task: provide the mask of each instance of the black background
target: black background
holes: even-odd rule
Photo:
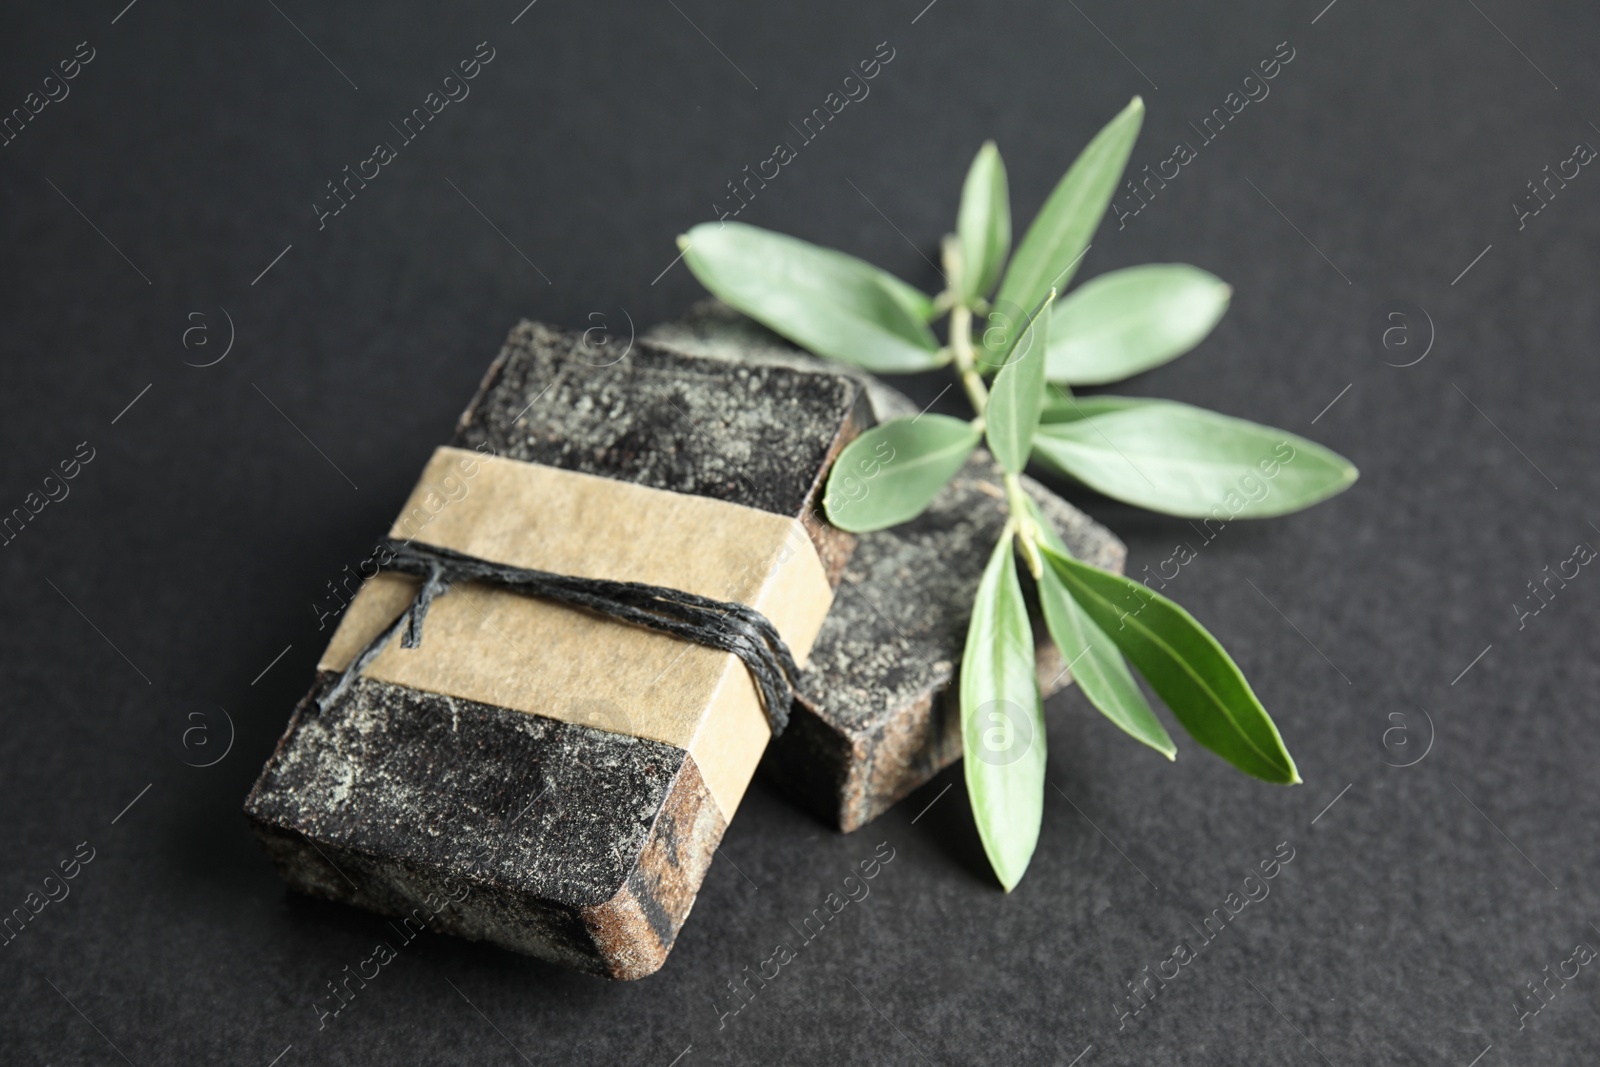
[[[1585,170],[1519,232],[1513,199],[1579,142],[1599,143],[1593,6],[1458,0],[1425,3],[1039,4],[598,4],[505,2],[327,8],[300,0],[7,6],[0,108],[16,107],[85,39],[96,57],[1,153],[1,510],[17,506],[84,440],[95,459],[0,555],[7,607],[0,678],[0,909],[10,910],[85,839],[96,858],[0,955],[0,1059],[9,1064],[607,1063],[1447,1064],[1588,1063],[1600,1041],[1600,976],[1589,966],[1519,1030],[1519,990],[1600,937],[1595,858],[1595,579],[1586,569],[1520,630],[1514,602],[1596,530],[1594,302],[1600,176]],[[389,932],[377,917],[288,895],[248,834],[238,808],[321,650],[312,601],[381,531],[518,316],[627,332],[674,316],[702,294],[672,244],[884,40],[895,55],[876,80],[739,217],[865,256],[928,289],[970,156],[990,136],[1006,155],[1016,215],[1027,220],[1082,144],[1136,92],[1149,103],[1136,169],[1190,140],[1199,156],[1124,229],[1102,227],[1081,277],[1144,261],[1193,261],[1236,287],[1231,312],[1199,351],[1122,388],[1196,403],[1315,436],[1362,468],[1353,491],[1294,518],[1228,526],[1168,588],[1229,645],[1280,724],[1307,784],[1286,790],[1248,780],[1186,741],[1171,767],[1108,726],[1072,692],[1051,701],[1046,821],[1032,869],[1009,897],[985,869],[955,768],[867,830],[841,838],[758,783],[744,803],[665,970],[619,985],[441,936],[418,940],[320,1032],[312,1002]],[[712,1001],[884,840],[896,859],[752,1004],[720,1029]],[[320,232],[311,204],[483,40],[496,55],[470,88]],[[1283,841],[1296,851],[1271,891],[1121,1029],[1127,982],[1154,966]],[[1188,525],[1075,495],[1129,543],[1133,572],[1197,538]],[[1212,144],[1190,130],[1285,40],[1296,57]],[[906,384],[931,400],[942,380]]]

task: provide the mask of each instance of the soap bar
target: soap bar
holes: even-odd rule
[[[880,815],[962,756],[957,680],[973,596],[1004,522],[1002,471],[981,448],[923,514],[905,525],[862,535],[799,684],[789,729],[768,747],[761,772],[828,824],[850,832]],[[719,302],[706,300],[677,322],[656,327],[645,336],[673,350],[750,365],[779,366],[847,374],[867,390],[878,422],[916,415],[920,406],[873,376],[812,357]],[[1026,475],[1021,482],[1077,558],[1121,573],[1127,552],[1115,535]],[[1035,618],[1037,675],[1046,697],[1071,683],[1071,676],[1040,619]]]
[[[347,613],[312,685],[246,803],[246,812],[280,874],[296,889],[391,915],[417,917],[436,930],[479,939],[613,978],[641,978],[664,963],[767,738],[743,664],[727,654],[506,592],[469,586],[435,600],[419,649],[387,649],[343,695],[321,708],[318,699],[365,636],[359,615],[383,616],[373,597],[397,611],[409,594],[404,576],[385,574],[367,583]],[[856,539],[826,524],[818,506],[828,465],[873,416],[860,382],[775,366],[736,366],[638,343],[618,362],[599,361],[581,336],[526,322],[515,327],[459,423],[452,447],[438,452],[390,536],[465,537],[502,553],[568,551],[562,574],[584,569],[584,538],[624,561],[639,550],[658,554],[654,584],[678,562],[702,595],[729,600],[778,596],[782,569],[717,564],[740,544],[723,528],[765,513],[803,544],[824,599],[850,558]],[[457,497],[430,515],[428,489],[475,456],[484,457]],[[608,503],[542,510],[537,502],[593,483]],[[696,748],[697,723],[732,722],[742,731],[735,743]],[[646,657],[674,647],[655,686],[622,684]],[[595,682],[556,701],[544,695],[554,673]],[[707,506],[724,509],[687,538],[670,524]],[[618,506],[643,535],[628,540],[605,535]],[[532,635],[558,635],[571,655],[551,660]],[[709,678],[704,695],[670,699],[653,690],[690,689]],[[462,665],[504,659],[504,679]],[[735,698],[745,700],[742,720],[717,719]],[[439,657],[427,685],[413,677],[428,656]],[[526,502],[508,510],[503,503],[523,499],[502,486],[527,482]],[[587,528],[551,532],[564,515]],[[689,727],[660,725],[674,715],[688,716]],[[537,567],[538,557],[495,561]]]

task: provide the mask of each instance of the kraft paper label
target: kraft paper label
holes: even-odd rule
[[[803,665],[834,596],[816,552],[800,521],[752,508],[449,447],[437,449],[389,534],[513,566],[591,578],[643,582],[752,606],[770,619]],[[362,674],[374,679],[665,742],[689,751],[726,819],[732,817],[771,735],[755,686],[741,660],[726,653],[563,605],[470,582],[433,601],[419,648],[403,649],[397,635]],[[339,671],[410,604],[420,579],[381,572],[357,592],[322,657],[318,669]]]

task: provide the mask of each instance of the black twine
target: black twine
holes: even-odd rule
[[[798,668],[789,649],[773,624],[760,612],[744,604],[716,600],[680,590],[641,583],[582,578],[504,565],[436,546],[389,539],[379,545],[390,558],[380,567],[424,578],[411,604],[357,655],[316,703],[324,710],[340,697],[397,633],[403,631],[402,648],[416,648],[421,644],[423,623],[431,603],[458,582],[483,582],[521,594],[569,605],[736,655],[745,665],[755,683],[774,737],[778,736],[787,724]]]

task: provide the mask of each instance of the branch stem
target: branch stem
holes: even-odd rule
[[[1021,484],[1019,475],[1007,473],[1004,477],[1004,485],[1009,509],[1011,513],[1011,525],[1015,528],[1019,545],[1030,572],[1037,581],[1042,575],[1043,561],[1036,547],[1042,536],[1034,519],[1027,495]]]
[[[962,385],[979,419],[985,418],[988,396],[988,391],[981,374],[977,369],[971,334],[972,310],[963,304],[958,304],[951,310],[950,325],[950,346]]]
[[[984,422],[989,393],[977,365],[977,359],[971,336],[973,312],[971,307],[959,302],[951,310],[949,333],[950,341],[949,347],[963,387],[975,411],[980,425]],[[1043,563],[1036,546],[1041,536],[1018,475],[1007,473],[1004,478],[1004,486],[1010,517],[1007,530],[1014,533],[1028,568],[1036,580],[1041,578]]]

